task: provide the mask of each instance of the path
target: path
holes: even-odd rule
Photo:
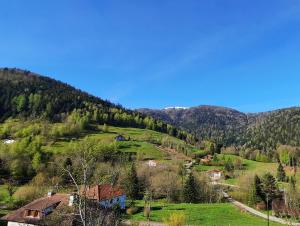
[[[224,196],[224,197],[228,197],[229,202],[230,202],[234,205],[240,209],[244,210],[252,214],[261,218],[263,218],[267,220],[268,218],[267,214],[262,213],[244,204],[233,199],[229,197],[227,193],[223,192]],[[270,221],[279,223],[292,226],[300,226],[300,223],[291,223],[281,218],[280,218],[273,216],[269,216],[269,219]]]
[[[155,222],[149,221],[151,222],[141,221],[136,222],[138,221],[124,221],[126,222],[122,222],[126,225],[136,225],[133,223],[138,223],[139,226],[167,226],[164,224],[159,222]]]

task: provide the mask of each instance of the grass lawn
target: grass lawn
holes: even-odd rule
[[[207,171],[216,169],[221,170],[225,169],[224,168],[223,166],[213,166],[205,165],[199,164],[201,165],[197,165],[194,167],[196,170],[201,172],[202,171]]]
[[[248,174],[253,174],[262,175],[265,173],[269,172],[274,175],[276,175],[278,164],[276,163],[271,163],[259,162],[251,160],[244,159],[238,156],[232,155],[227,155],[221,154],[217,156],[220,159],[232,159],[233,161],[237,158],[241,158],[242,159],[242,163],[244,167],[244,169],[240,170],[235,170],[236,177],[232,179],[225,180],[225,183],[235,185],[238,183],[239,177]]]
[[[153,209],[151,213],[151,221],[155,221],[160,222],[170,214],[176,212],[184,212],[186,216],[189,225],[200,226],[200,225],[207,226],[256,226],[267,225],[266,221],[260,218],[251,215],[247,213],[242,212],[231,204],[230,203],[212,204],[165,204],[161,202],[157,202],[153,203]],[[146,221],[146,219],[143,215],[142,211],[130,217],[131,220],[136,221]],[[270,226],[277,226],[282,225],[275,223],[270,223]],[[139,205],[142,210],[143,202],[138,202],[138,207]]]
[[[5,205],[9,200],[9,196],[8,192],[6,188],[6,185],[0,185],[0,206],[3,205]]]

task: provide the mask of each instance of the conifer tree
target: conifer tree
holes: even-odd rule
[[[133,163],[131,166],[126,178],[124,186],[127,193],[127,195],[131,200],[133,205],[134,200],[139,198],[139,181],[137,175],[135,164]]]
[[[264,200],[270,205],[274,199],[278,196],[278,189],[277,185],[276,180],[270,173],[267,173],[263,176],[261,186],[262,192],[264,196]]]
[[[277,170],[277,177],[278,181],[284,182],[286,179],[286,174],[283,167],[281,163],[279,163]]]
[[[188,178],[185,184],[183,191],[183,198],[184,202],[189,203],[195,203],[197,202],[198,194],[197,189],[197,185],[195,179],[195,178],[192,173],[191,173]]]

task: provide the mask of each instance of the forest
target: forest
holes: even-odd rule
[[[76,112],[76,117],[80,118],[83,127],[91,122],[99,124],[105,124],[149,129],[169,134],[192,143],[196,141],[194,136],[169,124],[163,122],[135,111],[128,110],[119,105],[113,104],[74,88],[61,82],[23,70],[13,68],[13,69],[4,68],[0,70],[0,122],[6,119],[19,117],[31,119],[40,118],[48,120],[52,122],[61,122],[67,119],[72,112]]]

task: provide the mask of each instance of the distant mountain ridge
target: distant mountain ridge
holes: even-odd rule
[[[267,150],[276,148],[276,144],[286,144],[298,146],[300,145],[300,138],[299,134],[300,126],[300,108],[298,107],[285,108],[267,112],[253,113],[244,113],[234,109],[230,108],[215,106],[201,105],[197,107],[192,107],[185,109],[181,109],[171,108],[159,110],[143,108],[138,110],[139,112],[167,122],[195,134],[199,139],[203,140],[207,139],[227,145],[240,145]]]

